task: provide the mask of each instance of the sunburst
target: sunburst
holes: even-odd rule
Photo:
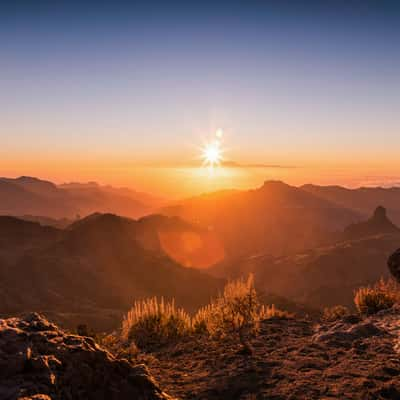
[[[204,147],[202,153],[203,164],[207,166],[212,167],[220,165],[220,164],[223,159],[222,155],[222,151],[220,141],[216,140],[206,144]]]

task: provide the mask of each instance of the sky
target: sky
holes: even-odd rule
[[[250,187],[275,178],[298,184],[308,182],[353,185],[400,182],[400,4],[396,1],[375,0],[275,1],[148,1],[144,2],[44,1],[16,1],[0,4],[0,176],[35,175],[58,182],[92,180],[164,193],[169,197],[228,187]],[[201,147],[212,139],[219,128],[223,130],[224,159],[236,165],[210,172],[201,165]]]

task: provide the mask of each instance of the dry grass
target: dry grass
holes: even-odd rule
[[[337,306],[329,307],[325,308],[323,313],[322,320],[328,322],[333,322],[338,320],[344,317],[349,315],[350,313],[347,307],[340,305],[335,305]]]
[[[254,279],[252,274],[247,279],[239,279],[227,283],[222,293],[208,305],[202,308],[191,318],[183,309],[175,307],[174,301],[166,302],[162,299],[153,298],[135,302],[132,308],[123,319],[121,334],[121,340],[127,344],[133,341],[139,348],[147,348],[154,345],[161,345],[189,334],[206,334],[218,338],[233,334],[238,336],[243,344],[249,335],[257,333],[260,321],[264,319],[277,318],[290,318],[292,315],[273,306],[264,306],[260,304],[254,285]]]
[[[284,319],[293,318],[294,314],[288,312],[283,310],[277,309],[273,303],[272,305],[262,306],[260,310],[260,317],[262,320],[267,319]]]
[[[121,336],[123,340],[129,342],[133,341],[139,348],[146,348],[153,345],[162,344],[186,335],[191,331],[191,320],[188,314],[181,308],[176,307],[174,301],[166,302],[163,298],[159,300],[155,297],[148,299],[135,302],[134,305],[124,318],[122,324]]]
[[[221,294],[209,305],[199,310],[193,320],[193,326],[196,331],[204,331],[213,336],[218,337],[222,337],[228,334],[237,334],[242,342],[246,335],[257,332],[260,321],[263,315],[263,308],[259,303],[257,294],[254,285],[254,280],[253,275],[250,275],[247,280],[241,279],[227,283],[222,294]]]
[[[362,314],[369,315],[374,314],[382,310],[391,308],[395,303],[399,301],[400,292],[397,284],[393,280],[386,281],[382,279],[372,287],[360,287],[355,293],[354,301],[358,311]]]

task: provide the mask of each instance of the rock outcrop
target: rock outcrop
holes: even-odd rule
[[[366,221],[361,222],[351,225],[345,229],[343,236],[344,240],[351,240],[364,238],[370,236],[380,235],[385,234],[393,234],[400,233],[400,229],[388,218],[386,209],[382,206],[378,206],[375,210],[371,218]]]
[[[400,249],[399,249],[391,255],[388,260],[388,267],[391,273],[396,280],[400,283]]]
[[[97,345],[91,338],[68,334],[36,313],[23,318],[0,319],[0,399],[5,400],[116,400],[132,399],[139,400],[166,400],[171,398],[160,389],[143,364],[135,366],[127,360],[114,358],[111,354]]]

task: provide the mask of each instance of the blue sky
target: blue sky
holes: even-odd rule
[[[96,162],[162,163],[191,161],[195,158],[198,145],[218,128],[225,129],[226,158],[244,163],[313,164],[319,165],[355,163],[372,166],[378,163],[399,167],[400,129],[400,10],[395,1],[265,1],[238,2],[45,2],[17,1],[0,7],[0,133],[3,162],[7,161],[7,172],[22,159],[31,161],[55,158],[69,160],[75,157]]]

